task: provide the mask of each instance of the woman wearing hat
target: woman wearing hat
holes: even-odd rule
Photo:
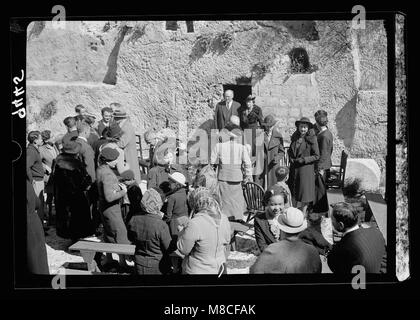
[[[263,188],[267,188],[273,185],[277,182],[275,171],[280,165],[285,153],[284,149],[283,138],[279,128],[276,124],[277,122],[273,115],[268,115],[264,120],[263,125],[265,129],[264,138],[264,145],[263,172],[256,180]],[[257,154],[257,159],[261,159],[258,156]]]
[[[263,114],[261,108],[255,104],[255,96],[249,95],[245,100],[245,105],[240,107],[238,110],[242,130],[249,129],[256,129],[260,128],[263,124]]]
[[[315,129],[320,155],[319,161],[315,164],[316,178],[316,197],[313,209],[313,212],[318,213],[327,213],[329,210],[326,188],[326,182],[329,176],[329,172],[332,165],[331,156],[333,149],[333,136],[327,126],[328,122],[327,112],[323,110],[318,110],[314,115],[316,120]]]
[[[160,210],[163,204],[162,197],[156,189],[151,188],[146,191],[142,197],[141,204],[144,214],[135,214],[131,219],[127,227],[129,240],[136,246],[135,253],[135,259],[136,273],[140,275],[149,274],[162,274],[167,273],[168,269],[167,255],[171,242],[171,238],[168,225],[162,220],[163,214]]]
[[[221,210],[227,217],[231,217],[235,220],[243,220],[246,209],[246,205],[242,188],[242,182],[252,180],[252,172],[251,161],[248,148],[241,143],[242,135],[242,131],[238,125],[230,124],[221,131],[221,140],[215,146],[211,154],[211,164],[216,165],[218,169],[218,193],[221,200]]]
[[[116,149],[108,148],[103,148],[99,156],[99,165],[96,172],[97,176],[97,181],[99,200],[99,211],[100,211],[104,228],[104,241],[108,243],[129,244],[130,243],[127,237],[127,230],[123,220],[120,204],[120,199],[124,197],[127,192],[127,188],[124,184],[119,182],[117,177],[112,169],[116,167],[120,153]],[[124,266],[125,262],[124,257],[120,255],[120,264]],[[112,259],[112,255],[107,254],[107,263]]]
[[[264,194],[263,202],[265,205],[265,212],[256,216],[254,221],[255,237],[258,247],[262,253],[266,247],[271,244],[280,241],[283,237],[278,221],[279,216],[283,214],[286,207],[290,200],[287,196],[286,190],[279,186],[275,185]]]
[[[290,170],[289,181],[288,181],[292,195],[297,203],[297,205],[303,212],[306,216],[307,205],[315,201],[315,173],[314,166],[319,157],[319,151],[316,136],[311,123],[307,117],[302,117],[301,119],[295,122],[296,130],[291,137],[291,143],[288,151],[290,162]]]
[[[255,158],[256,152],[256,141],[258,133],[262,133],[261,127],[263,124],[263,116],[261,108],[255,104],[255,96],[249,95],[245,101],[245,105],[243,105],[238,109],[238,113],[240,120],[240,126],[244,132],[244,136],[245,142],[251,146],[250,156]]]
[[[48,215],[49,223],[51,223],[52,215],[53,190],[53,183],[52,179],[50,179],[52,171],[53,164],[55,160],[59,153],[57,148],[54,143],[54,138],[50,130],[46,130],[41,132],[41,136],[43,141],[43,145],[39,146],[39,150],[45,174],[44,176],[45,186],[44,191],[46,195],[46,204],[48,207]]]
[[[278,216],[278,227],[284,234],[284,239],[278,242],[270,244],[260,255],[254,264],[250,269],[250,274],[263,273],[321,273],[322,265],[318,251],[313,245],[305,243],[302,239],[299,238],[299,234],[307,228],[307,223],[303,213],[298,208],[289,207],[284,214]]]
[[[188,220],[188,212],[186,182],[186,178],[182,173],[178,172],[174,172],[168,176],[169,180],[171,183],[171,191],[167,198],[167,205],[165,218],[169,224],[172,237],[179,235],[178,226],[184,225]]]
[[[185,257],[182,264],[182,272],[185,274],[216,274],[225,273],[226,269],[225,265],[226,261],[227,251],[231,238],[230,224],[226,216],[222,213],[218,201],[208,188],[200,187],[190,193],[188,199],[189,204],[192,210],[192,217],[184,229],[180,232],[177,244],[177,251]]]
[[[85,192],[92,183],[91,178],[87,172],[86,167],[80,158],[79,153],[81,149],[81,144],[75,141],[71,141],[63,145],[62,153],[57,156],[53,171],[55,208],[56,212],[56,225],[57,235],[64,238],[70,238],[74,240],[92,235],[94,231],[89,204]]]

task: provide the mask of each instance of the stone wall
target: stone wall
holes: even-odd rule
[[[62,118],[73,114],[75,104],[82,104],[99,117],[101,108],[117,101],[125,106],[139,134],[152,127],[159,129],[168,125],[177,131],[179,120],[186,120],[191,131],[203,124],[211,124],[214,105],[221,99],[224,84],[250,85],[257,98],[256,103],[262,107],[264,115],[274,114],[280,122],[286,142],[293,131],[295,120],[302,116],[312,117],[315,111],[321,107],[329,113],[329,126],[335,138],[333,160],[338,163],[341,150],[349,151],[351,157],[376,159],[383,171],[386,147],[387,95],[386,35],[382,21],[367,21],[367,30],[351,30],[349,21],[194,21],[194,33],[187,32],[185,21],[178,22],[180,28],[176,31],[165,30],[165,21],[118,22],[112,21],[74,22],[66,21],[66,29],[54,29],[50,22],[38,22],[28,25],[27,70],[27,114],[28,128],[49,129],[58,132],[65,132]],[[305,73],[292,73],[290,53],[294,48],[304,48],[308,54],[311,68]],[[44,112],[52,107],[52,112]]]

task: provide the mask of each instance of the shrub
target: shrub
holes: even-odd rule
[[[57,106],[56,108],[57,101],[55,100],[53,100],[43,106],[39,114],[40,118],[44,120],[49,120],[57,111]]]

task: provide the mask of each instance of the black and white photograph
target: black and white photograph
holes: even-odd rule
[[[12,163],[22,180],[13,189],[26,190],[26,233],[15,220],[13,229],[22,231],[25,252],[18,252],[28,278],[47,275],[52,289],[72,288],[71,278],[85,287],[101,287],[94,279],[116,278],[127,286],[156,281],[162,285],[207,283],[248,284],[280,283],[290,275],[304,283],[347,282],[350,289],[365,289],[370,280],[398,282],[410,279],[406,86],[405,17],[404,13],[370,14],[363,5],[350,6],[345,15],[295,14],[289,17],[280,15],[236,15],[232,17],[188,15],[68,18],[70,7],[55,5],[49,19],[26,19],[24,23],[11,23],[11,32],[25,34],[22,68],[12,67],[12,125],[19,121],[20,139],[12,137],[21,150],[21,156]]]

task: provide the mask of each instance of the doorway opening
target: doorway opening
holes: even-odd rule
[[[227,90],[231,90],[235,93],[234,94],[233,100],[236,101],[242,105],[245,105],[245,100],[247,96],[252,94],[252,89],[251,85],[240,85],[226,84],[224,85],[223,86],[223,93]]]

